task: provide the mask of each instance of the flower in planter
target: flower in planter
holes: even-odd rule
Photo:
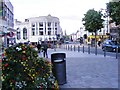
[[[29,46],[22,44],[17,44],[17,45],[9,47],[5,50],[5,57],[7,57],[3,60],[2,67],[2,77],[1,77],[3,82],[2,84],[2,88],[5,89],[26,89],[24,90],[31,88],[49,88],[58,88],[58,86],[57,82],[55,78],[52,74],[51,69],[51,64],[50,62],[45,60],[42,58],[38,57],[37,51],[36,51],[28,45]]]

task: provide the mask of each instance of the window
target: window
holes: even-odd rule
[[[55,31],[55,35],[57,35],[57,31]]]
[[[27,39],[27,29],[25,28],[23,28],[23,39]]]
[[[57,28],[54,29],[57,30]]]
[[[18,31],[17,34],[17,39],[20,40],[20,31]]]
[[[57,21],[55,24],[55,27],[57,27]]]
[[[39,27],[43,27],[43,22],[40,22],[39,25]]]
[[[51,28],[48,28],[48,30],[51,30]]]
[[[51,35],[51,31],[48,31],[48,35]]]
[[[35,28],[32,28],[32,36],[36,35],[35,34]]]
[[[35,27],[35,24],[32,24],[32,27]]]
[[[19,30],[19,28],[16,29]]]
[[[39,31],[39,35],[43,35],[43,31]]]
[[[48,22],[48,27],[52,26],[51,25],[51,22]]]
[[[39,28],[39,30],[43,30],[43,28]]]

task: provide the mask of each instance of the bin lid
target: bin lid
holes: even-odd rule
[[[62,62],[64,60],[60,59],[56,59],[58,60],[54,60],[54,62]]]

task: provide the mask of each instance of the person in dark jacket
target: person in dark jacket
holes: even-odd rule
[[[98,44],[99,48],[101,45],[101,40],[99,39]]]
[[[43,51],[43,56],[47,58],[48,58],[47,50],[48,48],[47,42],[44,42],[42,45],[43,49],[42,47]]]
[[[41,44],[38,42],[37,46],[38,52],[39,54],[41,50]]]

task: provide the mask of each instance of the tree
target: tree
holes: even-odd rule
[[[110,18],[112,18],[111,23],[115,22],[116,25],[120,25],[120,5],[120,1],[118,2],[109,2],[107,5],[107,10],[108,8]],[[119,36],[120,38],[120,26],[118,28],[119,32],[118,30]],[[120,39],[119,37],[119,41],[120,43]]]
[[[81,20],[84,21],[83,25],[84,25],[86,30],[90,32],[95,32],[96,33],[99,29],[103,28],[103,23],[104,19],[103,21],[101,12],[98,12],[93,9],[89,9],[91,10],[88,10],[86,14],[84,15],[85,17]]]
[[[85,26],[85,30],[90,32],[94,32],[96,36],[96,32],[100,29],[103,28],[103,23],[104,19],[103,21],[101,12],[98,12],[93,9],[89,9],[91,10],[88,10],[86,14],[84,15],[85,17],[81,20],[84,21],[83,25]]]
[[[85,30],[90,32],[94,32],[95,34],[95,46],[97,46],[96,43],[96,35],[98,30],[102,28],[103,28],[103,22],[104,20],[102,18],[102,13],[100,12],[95,11],[94,9],[90,9],[90,11],[89,9],[85,15],[84,14],[85,17],[81,20],[84,21],[83,25],[85,26]]]
[[[107,8],[109,12],[109,16],[112,18],[112,22],[115,22],[116,25],[120,25],[120,2],[110,2],[107,4]]]

